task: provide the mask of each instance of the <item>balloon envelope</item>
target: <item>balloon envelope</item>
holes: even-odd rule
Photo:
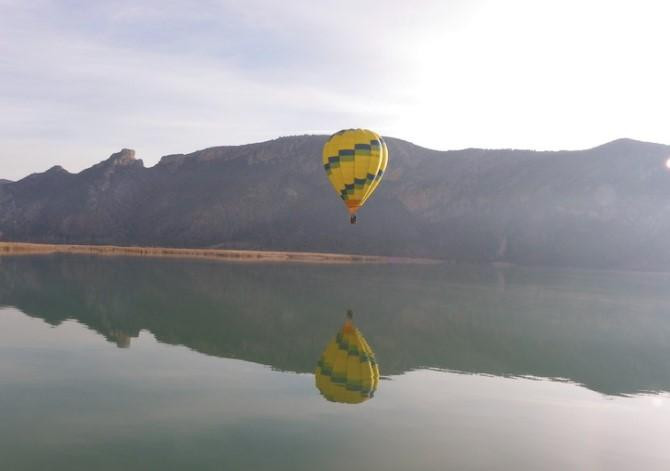
[[[332,135],[323,146],[323,165],[329,180],[338,195],[344,202],[350,214],[354,215],[367,201],[379,185],[386,169],[388,161],[388,152],[385,142],[378,133],[365,129],[350,129],[340,131]]]
[[[315,371],[315,377],[316,387],[328,401],[353,404],[360,403],[372,397],[378,385],[379,379],[379,369],[372,350],[359,330],[348,319],[336,336],[327,346],[320,358]]]

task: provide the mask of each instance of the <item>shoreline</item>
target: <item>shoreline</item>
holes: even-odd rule
[[[438,263],[438,260],[415,258],[310,252],[217,249],[199,248],[184,248],[94,245],[29,243],[17,242],[0,242],[0,256],[29,255],[45,255],[58,253],[109,256],[122,256],[183,258],[246,262],[280,262],[340,264],[365,263],[404,263],[415,264]]]

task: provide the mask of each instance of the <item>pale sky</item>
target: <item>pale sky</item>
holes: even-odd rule
[[[179,0],[0,0],[0,178],[16,179],[59,163],[74,173],[125,147],[134,148],[147,165],[154,165],[162,155],[188,152],[217,145],[250,143],[286,135],[334,132],[342,128],[364,127],[434,149],[454,149],[468,147],[554,149],[589,148],[622,136],[670,144],[670,0],[437,0],[431,1],[205,0],[188,2]]]

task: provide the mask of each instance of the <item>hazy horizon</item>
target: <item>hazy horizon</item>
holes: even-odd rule
[[[70,173],[76,174],[110,158],[111,156],[124,150],[130,150],[135,152],[135,158],[142,161],[145,168],[149,168],[157,165],[161,158],[170,155],[176,155],[173,153],[168,153],[157,158],[148,161],[131,146],[128,146],[113,150],[104,155],[93,157],[87,162],[83,162],[81,167],[76,169],[71,169],[60,163],[56,163],[46,168],[38,169],[28,174],[19,176],[16,178],[10,178],[0,174],[0,180],[18,181],[30,175],[37,173],[42,173],[54,167],[61,167]],[[458,151],[470,149],[497,150],[509,150],[542,152],[579,151],[593,149],[613,142],[622,141],[626,141],[642,142],[670,146],[670,145],[662,142],[651,142],[625,137],[618,138],[587,148],[567,149],[569,148],[545,149],[512,148],[496,149],[481,147],[456,148],[452,149],[432,149],[395,136],[384,136],[388,139],[395,139],[408,142],[415,145],[431,150],[436,150],[442,152]],[[184,152],[182,155],[188,155],[208,149],[219,147],[238,147],[248,145],[260,144],[276,140],[281,139],[305,136],[328,136],[328,134],[317,133],[313,134],[302,134],[286,135],[259,141],[236,144],[222,144],[204,148],[199,148]],[[668,165],[670,165],[670,154],[669,156]]]

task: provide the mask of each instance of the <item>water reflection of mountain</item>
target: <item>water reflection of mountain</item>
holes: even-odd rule
[[[71,317],[95,330],[119,346],[129,346],[142,329],[150,330],[160,342],[183,345],[203,353],[258,362],[289,371],[311,372],[324,344],[338,327],[346,308],[355,308],[359,324],[377,354],[384,375],[394,375],[420,366],[499,375],[526,375],[567,378],[606,394],[625,394],[648,390],[670,390],[670,298],[667,275],[619,274],[443,266],[338,266],[227,264],[219,262],[75,256],[0,257],[0,304],[12,306],[55,325]]]

